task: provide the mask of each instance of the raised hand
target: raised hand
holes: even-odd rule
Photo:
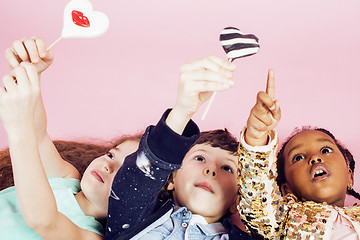
[[[236,65],[220,58],[213,56],[209,56],[204,58],[191,62],[182,66],[180,72],[180,77],[178,87],[178,92],[176,104],[166,120],[166,124],[170,125],[170,120],[179,126],[182,125],[185,127],[187,123],[193,115],[206,100],[209,99],[214,91],[219,91],[228,89],[234,85],[232,78]],[[177,131],[183,132],[181,128]]]
[[[53,56],[51,52],[47,50],[46,45],[44,40],[40,38],[23,38],[23,39],[15,41],[12,46],[6,49],[5,54],[6,59],[11,69],[18,67],[22,62],[28,62],[33,63],[35,67],[37,72],[40,73],[47,69],[51,65],[53,61]]]
[[[274,71],[269,68],[267,80],[266,92],[260,91],[257,95],[257,101],[255,105],[252,109],[249,117],[247,123],[247,128],[245,134],[245,141],[250,145],[255,146],[266,145],[268,137],[268,133],[275,128],[281,117],[281,112],[279,102],[276,100],[274,100],[275,96],[275,82]]]
[[[4,88],[0,88],[0,117],[3,123],[4,127],[8,134],[9,138],[14,135],[19,134],[25,129],[23,127],[33,127],[34,115],[35,108],[40,97],[40,88],[39,77],[35,67],[29,63],[22,63],[21,65],[13,70],[12,75],[6,75],[3,79]]]

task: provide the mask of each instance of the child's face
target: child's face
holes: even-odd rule
[[[122,165],[126,157],[138,149],[139,141],[129,140],[120,144],[111,150],[106,154],[97,158],[92,161],[85,171],[83,176],[81,180],[81,188],[83,192],[87,199],[97,207],[97,209],[104,213],[104,217],[106,217],[108,208],[108,198],[110,193],[110,189],[114,178],[116,174]]]
[[[346,194],[348,183],[352,184],[353,178],[352,172],[350,171],[342,154],[332,138],[325,133],[315,130],[308,130],[300,133],[290,140],[285,148],[284,153],[285,162],[284,165],[285,175],[287,182],[283,186],[283,191],[293,193],[304,201],[326,202],[332,205],[343,206]]]
[[[183,160],[182,167],[173,174],[173,181],[170,182],[167,189],[172,190],[175,204],[179,206],[184,206],[194,214],[198,214],[202,216],[210,223],[218,221],[229,209],[236,202],[237,190],[237,157],[231,154],[227,151],[219,148],[215,148],[205,144],[198,144],[191,148]]]

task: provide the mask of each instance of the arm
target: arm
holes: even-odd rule
[[[280,107],[278,101],[274,101],[275,91],[275,81],[273,71],[269,69],[266,92],[259,92],[257,96],[257,101],[250,113],[247,123],[247,127],[241,135],[239,150],[239,161],[241,168],[239,179],[241,198],[238,208],[241,216],[245,223],[252,232],[253,237],[263,237],[271,239],[281,234],[277,228],[279,227],[285,214],[284,205],[281,195],[275,181],[277,138],[273,131],[281,117]]]
[[[4,77],[3,81],[5,89],[0,89],[0,117],[8,136],[10,153],[12,164],[17,197],[25,222],[39,234],[43,239],[102,239],[98,235],[82,229],[77,226],[57,210],[56,201],[41,162],[37,144],[37,140],[34,125],[34,113],[38,99],[40,98],[40,88],[39,77],[34,67],[29,63],[23,63],[22,66],[15,68],[14,73],[15,79],[9,75]]]
[[[110,239],[131,232],[132,228],[137,225],[152,214],[155,208],[157,201],[157,196],[160,190],[165,184],[170,174],[181,167],[182,160],[189,149],[199,136],[199,130],[195,123],[190,120],[194,113],[198,110],[199,106],[209,98],[213,91],[225,90],[232,86],[231,77],[236,65],[212,56],[184,65],[181,69],[177,100],[173,110],[167,110],[157,125],[148,127],[141,141],[138,151],[134,154],[126,158],[124,164],[115,177],[112,187],[111,194],[109,201],[109,215],[106,236]]]
[[[205,101],[209,99],[214,91],[226,90],[233,86],[232,76],[236,66],[234,64],[214,56],[210,56],[191,62],[182,66],[180,70],[180,77],[178,87],[178,92],[176,104],[166,120],[166,124],[174,131],[180,135],[183,131],[185,126],[191,118]]]
[[[79,178],[80,176],[77,170],[70,164],[62,159],[49,136],[46,129],[47,127],[47,118],[41,95],[36,99],[34,118],[35,133],[39,149],[40,156],[43,166],[48,177],[66,177]],[[25,38],[20,41],[18,40],[13,43],[12,47],[6,49],[5,53],[6,59],[11,69],[17,68],[22,62],[32,62],[36,72],[39,74],[47,69],[53,63],[53,56],[51,52],[46,49],[46,45],[43,39],[37,38]]]

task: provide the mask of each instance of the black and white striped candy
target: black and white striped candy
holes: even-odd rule
[[[229,61],[233,61],[234,59],[249,56],[254,54],[258,52],[260,47],[259,42],[258,44],[259,39],[255,35],[251,34],[244,34],[238,29],[234,27],[227,27],[222,30],[220,34],[220,41],[224,49],[227,54]]]

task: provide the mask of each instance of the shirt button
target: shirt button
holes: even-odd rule
[[[188,224],[184,222],[181,224],[183,228],[185,228],[189,225]]]
[[[126,229],[130,227],[130,224],[125,224],[121,227],[124,229]]]

